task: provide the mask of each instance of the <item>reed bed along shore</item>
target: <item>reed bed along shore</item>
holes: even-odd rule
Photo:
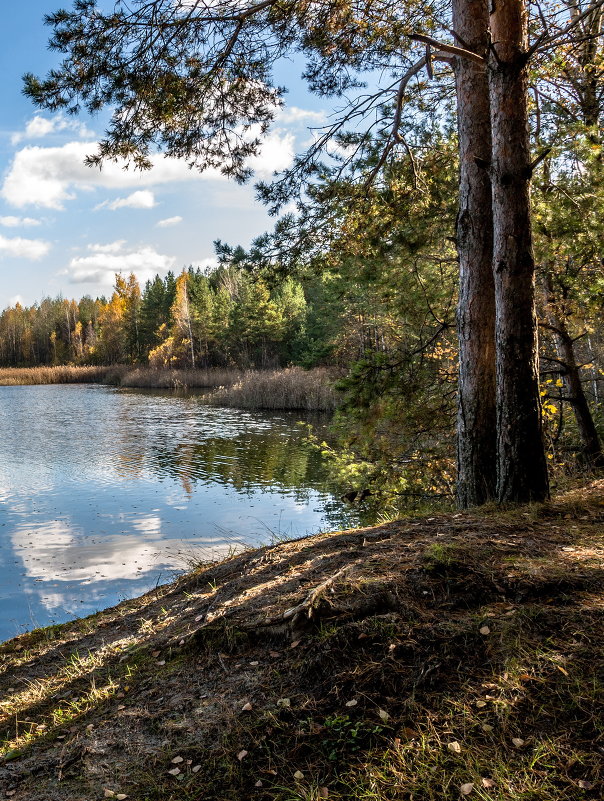
[[[101,383],[129,387],[152,388],[208,388],[220,386],[228,386],[239,381],[244,374],[244,370],[228,368],[213,368],[193,370],[165,370],[125,365],[103,366],[81,366],[64,365],[60,366],[46,366],[27,368],[0,368],[0,385],[22,385],[80,383]]]
[[[210,388],[222,386],[227,387],[240,381],[244,374],[243,370],[235,368],[213,368],[181,370],[157,369],[145,367],[131,368],[121,377],[120,386],[136,388],[182,389],[195,388]]]
[[[104,366],[84,366],[60,365],[58,366],[47,366],[16,368],[11,367],[5,368],[0,368],[0,386],[76,383],[119,383],[128,368],[121,366],[108,367]]]
[[[214,389],[205,396],[209,404],[231,407],[280,410],[284,409],[329,412],[337,407],[337,395],[333,384],[339,376],[339,372],[329,368],[316,368],[308,371],[298,367],[268,370],[243,370],[235,368],[213,368],[190,370],[166,370],[124,365],[106,366],[78,366],[65,365],[25,368],[0,368],[0,386],[49,384],[98,383],[132,388],[167,389]]]
[[[307,370],[297,367],[266,371],[247,371],[239,381],[228,387],[222,386],[207,395],[207,401],[212,404],[231,407],[281,410],[334,411],[339,400],[334,389],[334,383],[338,376],[336,371],[325,368],[318,368]]]

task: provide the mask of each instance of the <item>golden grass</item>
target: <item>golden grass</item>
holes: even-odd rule
[[[125,387],[142,388],[205,388],[223,386],[229,386],[241,380],[245,372],[235,368],[212,368],[189,370],[158,369],[145,367],[130,369],[121,377],[120,385]]]
[[[160,369],[122,365],[106,366],[83,366],[63,365],[58,366],[23,368],[0,368],[0,386],[23,385],[89,383],[100,383],[132,388],[180,389],[203,388],[216,388],[207,398],[211,404],[233,407],[267,409],[293,409],[313,411],[330,411],[336,408],[337,398],[332,386],[337,376],[335,371],[322,368],[306,371],[299,367],[271,370],[241,370],[237,368],[211,368],[191,370]]]
[[[221,386],[208,396],[208,401],[213,404],[232,407],[281,410],[288,409],[315,411],[332,411],[337,407],[338,399],[333,385],[338,376],[335,371],[324,368],[316,368],[308,371],[298,367],[291,367],[286,369],[265,371],[246,371],[239,381],[229,387]]]
[[[0,385],[6,386],[15,385],[29,385],[75,383],[119,383],[120,378],[129,368],[122,366],[84,366],[61,365],[25,368],[0,368]]]

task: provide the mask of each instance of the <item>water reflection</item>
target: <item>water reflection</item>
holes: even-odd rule
[[[193,555],[215,555],[239,543],[258,543],[274,537],[293,537],[317,530],[357,525],[355,512],[344,507],[327,482],[320,456],[304,446],[296,415],[276,414],[270,415],[205,407],[197,397],[89,386],[50,386],[0,388],[0,640],[19,631],[89,613],[137,594],[167,579]]]

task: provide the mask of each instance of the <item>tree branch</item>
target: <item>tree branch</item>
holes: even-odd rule
[[[414,41],[418,41],[432,46],[438,50],[446,53],[473,61],[482,65],[486,64],[485,58],[469,50],[440,42],[432,37],[421,34],[409,34],[409,38]]]

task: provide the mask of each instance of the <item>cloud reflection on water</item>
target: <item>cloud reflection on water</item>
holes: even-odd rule
[[[311,531],[353,525],[357,520],[329,492],[319,457],[305,448],[293,415],[265,415],[206,407],[195,397],[116,390],[97,386],[50,386],[42,387],[0,387],[0,578],[0,640],[23,629],[89,613],[145,591],[183,569],[193,553],[207,559],[243,542],[256,543],[278,536],[301,536]]]

